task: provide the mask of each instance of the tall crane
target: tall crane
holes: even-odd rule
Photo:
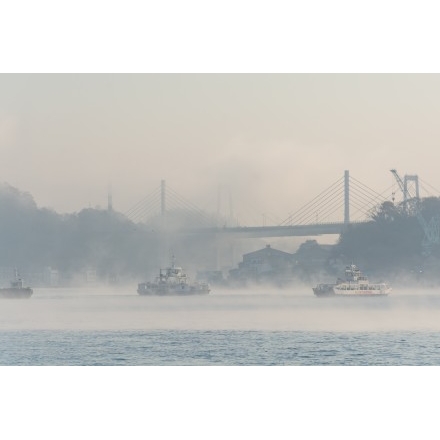
[[[440,222],[438,217],[432,217],[428,224],[420,212],[419,201],[418,185],[417,190],[415,208],[415,214],[418,221],[424,232],[424,237],[422,245],[425,249],[425,252],[429,254],[431,250],[431,245],[440,243]],[[401,178],[395,169],[392,169],[391,172],[394,176],[402,192],[404,197],[405,209],[407,209],[407,201],[413,198],[409,192],[406,183]],[[416,176],[410,176],[412,180]]]

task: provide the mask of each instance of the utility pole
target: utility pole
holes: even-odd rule
[[[169,260],[168,253],[168,248],[169,240],[167,228],[166,207],[166,184],[165,180],[161,180],[161,231],[160,233],[162,245],[162,258],[161,256],[162,261],[161,266],[165,261]]]

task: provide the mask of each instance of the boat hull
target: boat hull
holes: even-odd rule
[[[166,286],[150,285],[147,283],[142,283],[138,285],[137,293],[142,296],[177,296],[198,295],[202,295],[209,294],[210,290],[211,289],[203,287],[185,286],[172,286],[174,287]]]
[[[367,297],[388,296],[391,292],[391,288],[383,290],[363,290],[357,289],[345,290],[341,290],[334,286],[333,287],[326,289],[316,287],[312,289],[316,297]]]
[[[338,296],[343,297],[348,296],[352,297],[354,296],[358,297],[375,296],[387,296],[391,293],[391,289],[377,290],[364,290],[356,289],[348,290],[350,289],[345,290],[337,289],[339,288],[334,288],[335,296]]]
[[[356,292],[346,293],[342,294],[333,292],[323,293],[319,292],[319,293],[314,292],[316,297],[380,297],[385,297],[389,295],[389,293],[367,293],[361,292],[363,293]]]
[[[320,297],[324,297],[335,296],[334,288],[335,284],[320,284],[317,286],[312,288],[315,295],[316,296]]]
[[[367,293],[361,292],[363,293],[358,292],[354,292],[352,293],[344,294],[336,293],[332,296],[341,297],[385,297],[389,295],[388,293]]]
[[[3,288],[1,289],[0,290],[0,298],[17,299],[30,298],[34,291],[30,288]]]

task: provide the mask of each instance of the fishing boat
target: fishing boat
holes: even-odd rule
[[[319,284],[315,287],[313,289],[314,294],[319,297],[332,296],[386,296],[391,292],[392,288],[385,282],[371,283],[366,275],[365,276],[355,264],[349,264],[345,270],[345,280],[339,279],[333,284]]]
[[[185,272],[182,267],[176,266],[174,257],[173,256],[171,266],[163,269],[160,269],[159,274],[153,282],[144,282],[138,284],[137,293],[140,295],[184,295],[207,294],[210,292],[210,287],[208,283],[195,281],[191,282],[189,277]]]
[[[29,298],[33,294],[33,290],[29,287],[24,287],[23,279],[18,275],[18,271],[15,269],[15,279],[10,283],[10,287],[0,288],[0,298]]]

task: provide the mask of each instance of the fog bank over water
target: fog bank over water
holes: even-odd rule
[[[440,297],[438,290],[395,290],[386,298],[316,298],[309,287],[280,290],[257,289],[241,290],[215,290],[207,296],[163,297],[142,297],[136,294],[136,286],[128,286],[122,289],[36,289],[30,300],[2,300],[0,312],[0,330],[147,330],[253,330],[276,331],[333,331],[337,332],[364,331],[440,331]]]

